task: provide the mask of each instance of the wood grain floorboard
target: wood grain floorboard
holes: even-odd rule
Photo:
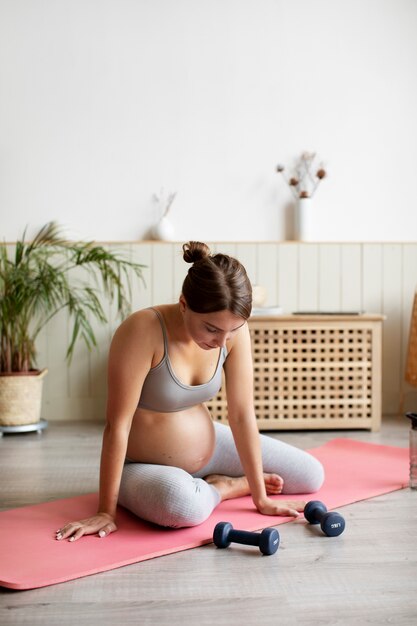
[[[5,626],[34,625],[50,626],[119,625],[193,626],[346,625],[413,625],[417,623],[417,492],[406,489],[341,508],[347,523],[346,531],[338,538],[326,538],[318,528],[309,526],[300,520],[279,526],[281,545],[277,555],[263,558],[256,549],[237,545],[221,552],[212,544],[57,585],[29,591],[0,590],[0,623]],[[73,422],[69,423],[52,423],[43,435],[6,436],[0,439],[0,510],[96,491],[102,424]],[[363,431],[285,432],[268,434],[303,448],[313,447],[337,437],[408,447],[408,424],[400,418],[383,419],[381,431],[374,433]]]

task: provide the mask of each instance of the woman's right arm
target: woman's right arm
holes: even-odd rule
[[[74,541],[87,534],[98,534],[103,537],[117,530],[115,519],[121,478],[132,420],[138,404],[144,380],[151,366],[155,344],[154,321],[150,316],[150,311],[135,313],[122,323],[114,335],[110,348],[108,362],[108,389],[106,423],[103,435],[100,469],[99,505],[97,514],[85,519],[70,523],[58,530],[56,536],[58,540],[67,539]]]

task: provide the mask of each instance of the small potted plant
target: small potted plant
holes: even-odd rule
[[[125,259],[121,254],[109,251],[93,242],[75,242],[64,239],[56,222],[50,222],[40,229],[32,241],[25,241],[26,230],[13,249],[4,244],[0,244],[0,426],[18,426],[38,423],[40,418],[42,380],[48,370],[36,370],[36,340],[40,332],[58,312],[66,309],[73,324],[66,358],[70,361],[76,341],[81,338],[91,350],[97,344],[90,318],[105,324],[107,320],[98,295],[98,285],[109,300],[116,299],[118,315],[122,317],[129,313],[129,275],[131,270],[143,280],[142,272],[143,266]],[[89,284],[81,279],[80,268],[84,269],[84,277],[91,279]],[[94,280],[96,288],[90,286]]]

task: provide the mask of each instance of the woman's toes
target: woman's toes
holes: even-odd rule
[[[265,483],[267,490],[268,494],[277,494],[281,493],[283,486],[283,479],[279,476],[275,474],[265,474]]]

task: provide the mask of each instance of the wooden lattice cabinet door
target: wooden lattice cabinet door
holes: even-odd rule
[[[254,317],[249,320],[254,368],[254,402],[259,430],[360,428],[375,430],[379,429],[381,416],[381,330],[383,317],[375,315],[325,316]],[[207,404],[214,420],[228,423],[225,381],[218,396]]]

